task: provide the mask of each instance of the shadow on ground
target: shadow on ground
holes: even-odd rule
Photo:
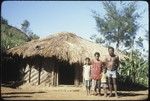
[[[4,87],[16,88],[23,84],[24,83],[26,83],[26,81],[6,81],[8,82],[4,82],[0,85]]]
[[[29,94],[42,93],[47,93],[43,91],[40,92],[15,92],[3,93],[1,94]]]
[[[118,94],[120,97],[131,96],[137,96],[141,95],[145,95],[147,94],[143,94],[131,93],[127,93],[123,92],[122,94],[122,92],[118,92]]]
[[[24,97],[31,97],[33,96],[29,96],[19,95],[22,94],[30,94],[43,93],[47,93],[42,91],[41,91],[39,92],[14,92],[4,93],[0,93],[3,95],[2,98],[11,98]],[[16,95],[17,95],[17,96],[16,97]]]
[[[24,97],[33,97],[31,96],[2,96],[2,98],[11,98]]]
[[[149,89],[143,85],[139,84],[127,83],[118,83],[118,91],[141,91]]]

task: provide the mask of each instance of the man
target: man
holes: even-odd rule
[[[112,47],[108,47],[108,50],[109,54],[106,58],[105,61],[107,69],[107,73],[106,74],[108,78],[108,83],[110,92],[109,97],[112,96],[112,90],[111,77],[113,81],[113,84],[115,92],[115,96],[118,97],[117,91],[116,76],[117,71],[119,64],[119,57],[118,56],[114,54],[114,48]]]

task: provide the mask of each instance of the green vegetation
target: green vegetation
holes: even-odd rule
[[[121,2],[120,3],[120,7],[117,6],[116,2],[112,2],[106,1],[102,3],[106,12],[106,15],[103,17],[95,11],[93,11],[94,18],[96,22],[97,26],[98,32],[100,32],[101,37],[96,36],[98,37],[96,39],[100,40],[99,42],[105,43],[110,45],[112,43],[116,44],[116,49],[118,49],[120,45],[124,45],[126,47],[130,47],[132,46],[131,42],[135,39],[136,33],[137,29],[138,31],[139,25],[137,22],[137,20],[140,16],[139,13],[136,12],[136,2],[125,3]],[[105,41],[102,41],[103,40]]]
[[[121,60],[120,67],[120,74],[124,77],[122,78],[121,78],[123,82],[127,82],[138,83],[143,85],[147,87],[148,87],[148,70],[149,72],[148,67],[148,60],[144,60],[141,56],[141,53],[137,50],[135,50],[127,54],[126,55],[130,58],[125,58],[125,60]]]
[[[7,20],[2,17],[1,18],[1,49],[4,50],[17,46],[23,44],[28,41],[31,41],[29,40],[40,38],[36,35],[32,33],[34,32],[32,32],[31,36],[29,36],[25,33],[22,31],[21,30],[9,25]]]
[[[12,47],[20,45],[28,41],[29,41],[29,39],[27,35],[20,30],[16,28],[6,24],[1,24],[1,47],[4,49],[12,48]]]

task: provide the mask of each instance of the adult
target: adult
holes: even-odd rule
[[[119,57],[118,56],[114,54],[114,48],[112,47],[108,47],[108,50],[109,54],[105,59],[105,60],[107,71],[106,76],[107,74],[108,79],[108,83],[110,92],[109,96],[112,96],[112,89],[111,78],[113,81],[113,85],[115,92],[115,96],[118,97],[117,90],[117,85],[116,81],[117,75],[116,75],[119,64]]]

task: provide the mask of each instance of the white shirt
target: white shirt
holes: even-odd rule
[[[90,74],[91,66],[89,65],[84,65],[83,68],[83,78],[86,80],[90,80]]]

